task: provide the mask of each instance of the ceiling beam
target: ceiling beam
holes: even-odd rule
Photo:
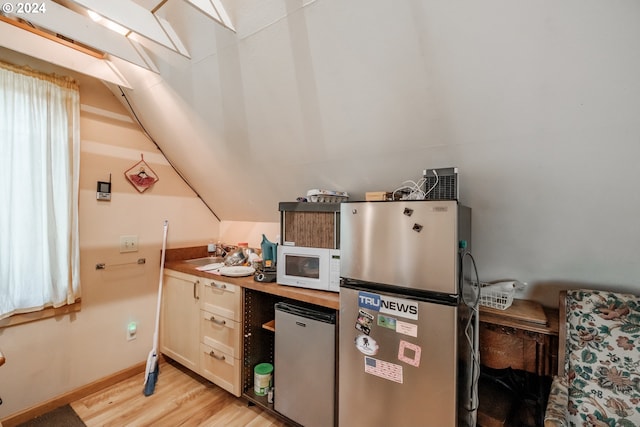
[[[100,59],[104,59],[105,55],[103,52],[89,48],[55,36],[56,35],[51,34],[29,25],[25,22],[14,19],[1,15],[0,16],[0,21],[29,32],[36,35],[47,39],[96,58]],[[6,47],[10,46],[4,45]]]
[[[224,6],[220,0],[211,0],[212,3],[216,11],[220,17],[222,21],[223,24],[234,32],[236,32],[236,31],[233,25],[229,16],[228,15]]]
[[[173,29],[169,22],[157,15],[154,15],[158,22],[166,33],[172,40],[177,51],[185,57],[189,58],[189,54],[186,48],[182,43],[180,39]]]
[[[139,66],[152,71],[159,72],[148,56],[144,57],[139,54],[133,41],[105,27],[82,15],[49,0],[44,0],[47,13],[32,14],[27,17],[23,15],[21,17],[38,26],[71,39]]]
[[[96,54],[96,52],[68,42],[42,31],[27,31],[23,28],[16,26],[15,21],[0,16],[0,46],[40,59],[76,72],[91,76],[124,87],[131,88],[131,86],[118,70],[111,66],[109,61]]]
[[[185,0],[201,12],[210,17],[219,23],[226,27],[235,32],[236,31],[225,9],[223,4],[218,0]]]
[[[132,1],[128,0],[112,0],[108,1],[100,0],[72,0],[73,2],[93,11],[101,16],[122,26],[139,35],[178,53],[179,53],[189,58],[188,52],[179,48],[183,44],[178,40],[172,40],[178,37],[172,29],[168,33],[165,27],[170,24],[161,24],[157,18],[152,12]]]
[[[209,0],[185,0],[197,9],[206,15],[221,23],[223,22],[215,9]]]

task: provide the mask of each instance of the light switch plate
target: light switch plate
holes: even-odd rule
[[[124,235],[120,237],[120,253],[131,252],[138,252],[138,235]]]

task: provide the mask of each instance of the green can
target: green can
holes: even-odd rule
[[[272,385],[273,364],[267,363],[260,363],[254,367],[254,391],[255,395],[260,396],[266,396],[268,392]]]

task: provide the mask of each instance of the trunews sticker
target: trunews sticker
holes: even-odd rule
[[[358,295],[358,306],[362,308],[377,311],[392,316],[401,317],[414,320],[418,320],[418,303],[407,299],[396,298],[384,295],[380,295],[368,292],[360,291]]]

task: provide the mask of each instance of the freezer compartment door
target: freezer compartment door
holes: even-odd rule
[[[406,299],[399,295],[381,294],[341,287],[340,300],[339,362],[339,425],[353,427],[392,426],[453,427],[457,425],[457,374],[457,325],[458,307]],[[381,310],[379,297],[386,298],[386,308]]]
[[[342,203],[340,219],[341,237],[341,277],[371,282],[383,283],[410,289],[418,289],[457,295],[458,254],[459,236],[459,207],[456,201],[401,201],[399,202],[366,202]],[[461,229],[470,229],[470,225]],[[463,214],[463,218],[471,218]]]

